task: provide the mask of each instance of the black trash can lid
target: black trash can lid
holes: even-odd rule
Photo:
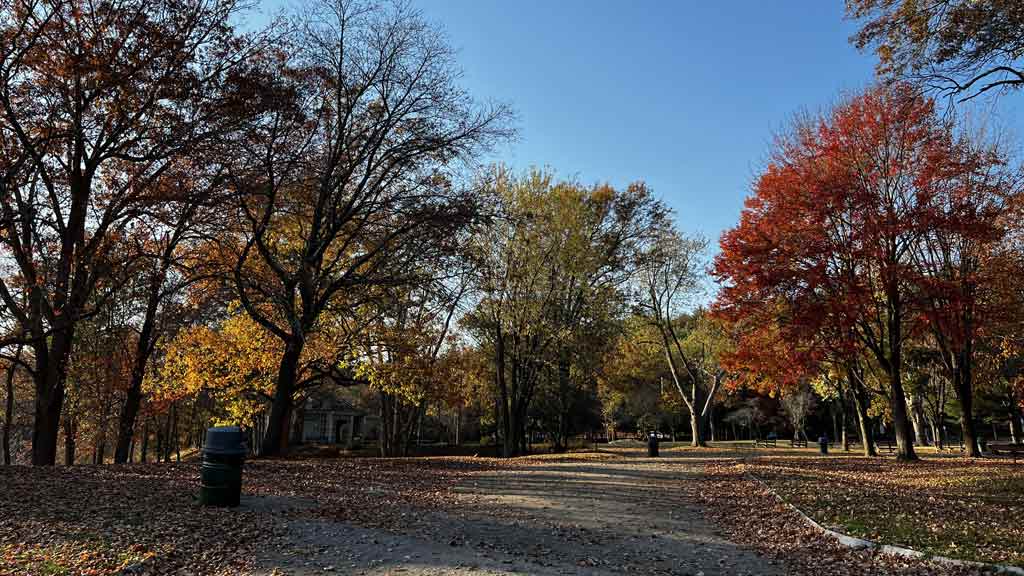
[[[241,428],[234,426],[227,426],[223,427],[212,427],[207,430],[204,452],[209,454],[228,455],[245,455],[247,451],[245,440],[245,436]]]

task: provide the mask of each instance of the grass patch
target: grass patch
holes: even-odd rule
[[[890,459],[849,457],[839,458],[777,457],[770,456],[748,460],[745,467],[767,483],[784,498],[823,525],[857,537],[882,543],[907,547],[929,554],[968,560],[1024,566],[1024,529],[1018,520],[1024,512],[1024,467],[1003,461],[977,460],[931,457],[916,463],[898,463]]]

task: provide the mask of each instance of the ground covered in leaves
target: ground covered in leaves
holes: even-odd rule
[[[888,458],[833,457],[821,458],[797,457],[764,457],[747,460],[744,469],[760,478],[785,499],[826,527],[868,540],[907,547],[930,554],[976,561],[1024,565],[1024,526],[1019,522],[1024,513],[1024,465],[1001,459],[970,460],[951,457],[931,457],[915,463],[900,463]]]
[[[293,497],[295,511],[275,507],[272,514],[251,505],[229,510],[205,508],[197,504],[199,465],[194,463],[116,465],[41,468],[20,466],[0,468],[0,575],[153,574],[242,574],[251,572],[256,553],[281,530],[280,518],[294,512],[341,520],[356,518],[369,526],[398,527],[411,510],[444,505],[446,496],[468,464],[459,459],[387,460],[340,459],[327,461],[259,461],[246,463],[244,491],[249,499],[263,495]]]
[[[198,465],[193,463],[39,468],[0,466],[0,575],[154,574],[307,575],[329,573],[377,575],[442,576],[592,574],[711,575],[718,574],[974,574],[980,571],[848,549],[815,532],[746,472],[756,473],[787,499],[827,524],[857,535],[949,555],[1016,563],[1024,537],[1013,524],[1021,512],[1021,466],[986,461],[928,460],[918,465],[898,465],[891,459],[815,458],[810,451],[755,452],[728,445],[703,450],[665,446],[659,459],[648,459],[642,445],[622,445],[591,453],[532,457],[503,461],[481,458],[277,460],[246,463],[244,505],[229,511],[197,506]]]

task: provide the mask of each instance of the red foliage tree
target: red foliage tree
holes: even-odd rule
[[[790,134],[778,141],[769,165],[756,184],[754,196],[748,199],[739,225],[723,235],[713,271],[723,285],[717,310],[733,319],[758,317],[758,326],[771,319],[791,353],[854,361],[866,353],[885,375],[900,459],[916,459],[903,384],[903,346],[908,339],[927,326],[921,319],[953,316],[962,299],[932,299],[938,286],[948,294],[949,284],[937,282],[935,271],[922,266],[920,256],[927,239],[988,231],[980,222],[976,227],[970,210],[947,211],[952,192],[985,170],[996,170],[1002,163],[996,155],[978,154],[955,138],[953,127],[936,115],[933,103],[905,85],[879,86],[840,105],[822,117],[799,120]]]

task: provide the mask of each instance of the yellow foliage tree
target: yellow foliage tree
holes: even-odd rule
[[[209,396],[219,408],[219,416],[214,419],[215,424],[251,425],[271,400],[277,377],[283,345],[280,339],[235,306],[230,306],[231,315],[217,327],[210,327],[202,325],[184,329],[164,347],[163,362],[147,377],[146,388],[152,400],[158,407],[186,397]],[[298,389],[303,390],[318,385],[326,380],[341,384],[355,383],[347,369],[345,337],[346,332],[337,321],[318,332],[304,350],[300,360]]]

